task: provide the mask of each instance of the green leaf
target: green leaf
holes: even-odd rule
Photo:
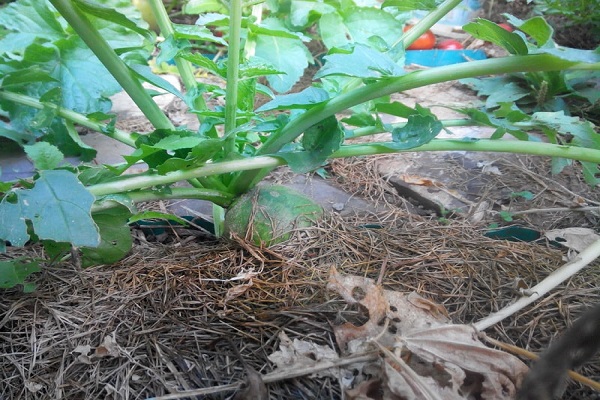
[[[534,53],[543,53],[552,55],[562,60],[569,61],[576,63],[585,63],[592,64],[600,62],[600,53],[594,50],[584,50],[557,46],[550,48],[545,48],[537,49]]]
[[[122,89],[80,38],[73,34],[72,30],[47,1],[20,0],[9,5],[0,12],[0,24],[10,31],[0,42],[0,52],[11,57],[3,57],[4,63],[0,65],[4,73],[10,75],[11,90],[37,98],[57,88],[60,92],[56,104],[62,107],[86,114],[97,111],[107,111],[111,108],[108,97]],[[97,27],[105,39],[125,58],[132,58],[136,53],[143,61],[149,57],[150,43],[144,37],[128,28],[99,18],[93,15],[88,15],[92,24]],[[13,129],[31,130],[37,137],[45,135],[48,120],[44,120],[46,125],[32,125],[35,116],[52,115],[45,109],[41,113],[28,107],[13,105],[6,107],[4,102],[1,106],[8,111]],[[129,0],[104,0],[102,5],[126,16],[139,15]],[[21,71],[30,71],[28,76],[23,75],[20,83],[14,77]],[[59,147],[66,156],[66,151]],[[40,79],[32,80],[36,76]]]
[[[290,24],[296,29],[306,28],[313,24],[321,15],[335,11],[335,7],[320,0],[295,0],[290,3],[289,20]]]
[[[415,109],[412,108],[402,103],[398,102],[393,102],[391,103],[380,103],[376,105],[376,110],[383,113],[403,118],[407,118],[411,115],[415,115]]]
[[[14,246],[20,247],[25,245],[29,239],[29,235],[27,231],[27,226],[23,220],[23,213],[22,204],[19,202],[14,203],[9,201],[7,196],[0,201],[0,242],[9,241]]]
[[[0,25],[11,31],[0,40],[0,53],[11,52],[20,52],[34,42],[37,38],[41,38],[45,41],[51,41],[59,39],[63,37],[65,33],[66,24],[63,19],[58,19],[56,11],[51,11],[47,1],[33,0],[21,0],[17,2],[13,2],[2,8],[0,15]]]
[[[551,40],[553,33],[553,28],[540,16],[534,17],[526,21],[517,18],[509,14],[505,14],[509,23],[533,38],[536,42],[538,47],[542,47]]]
[[[582,147],[596,149],[600,149],[600,135],[595,131],[594,126],[591,122],[575,117],[568,116],[562,111],[556,112],[537,112],[532,115],[531,122],[540,125],[548,127],[564,135],[573,135],[571,143],[577,146]]]
[[[41,269],[38,262],[34,261],[30,261],[28,262],[21,258],[8,261],[0,261],[0,288],[5,289],[14,287],[17,285],[23,285],[23,291],[26,293],[31,293],[36,287],[36,285],[25,281],[32,274],[40,271]]]
[[[19,131],[11,129],[4,121],[0,121],[0,137],[4,137],[9,139],[21,145],[34,141],[36,137],[28,132]]]
[[[513,220],[513,214],[507,211],[500,211],[499,214],[502,219],[507,222],[512,222]]]
[[[174,86],[169,82],[161,77],[153,73],[149,66],[136,64],[129,67],[134,71],[134,73],[140,77],[145,81],[150,83],[155,86],[160,88],[176,96],[185,101],[185,96]]]
[[[182,10],[184,14],[189,14],[196,15],[206,13],[228,13],[228,9],[226,5],[222,1],[218,0],[190,0],[185,2]]]
[[[305,131],[302,138],[302,145],[305,151],[303,152],[279,152],[274,155],[284,159],[295,173],[304,173],[315,170],[323,165],[329,156],[339,149],[344,138],[344,132],[335,116],[331,116]]]
[[[442,123],[433,115],[410,115],[405,126],[392,129],[392,138],[394,143],[391,145],[396,149],[409,149],[418,147],[431,141],[440,133],[443,127]]]
[[[35,182],[33,189],[21,190],[17,192],[22,217],[20,222],[21,226],[25,225],[25,218],[32,222],[35,234],[41,239],[47,239],[62,242],[69,242],[76,246],[88,246],[93,247],[99,245],[99,238],[97,230],[91,216],[91,208],[95,197],[86,190],[73,173],[61,170],[54,170],[50,171],[40,171],[39,177]]]
[[[265,60],[263,60],[258,57],[251,57],[249,60],[241,64],[240,67],[239,74],[240,78],[252,78],[266,76],[264,75],[282,74],[283,72],[276,69],[275,67]]]
[[[191,25],[173,24],[174,34],[175,39],[186,39],[204,42],[212,42],[217,43],[224,46],[228,45],[226,41],[220,37],[216,37],[209,29],[203,26]]]
[[[159,212],[155,211],[144,211],[134,215],[129,218],[129,223],[131,224],[139,221],[153,219],[158,219],[163,220],[172,221],[184,226],[188,226],[188,221],[178,216],[172,214]]]
[[[530,95],[531,91],[520,86],[508,77],[492,77],[490,78],[471,78],[459,80],[460,82],[467,85],[476,90],[478,96],[488,96],[486,100],[486,108],[490,109],[498,107],[500,103],[509,102],[514,102]]]
[[[352,7],[341,13],[331,13],[323,15],[319,21],[319,31],[323,41],[327,48],[330,49],[337,47],[342,47],[349,44],[360,43],[364,45],[369,45],[371,37],[376,36],[380,37],[386,42],[389,48],[403,35],[403,23],[393,17],[390,13],[376,8],[366,7]]]
[[[202,68],[218,76],[225,77],[226,75],[226,70],[217,65],[216,63],[207,57],[197,53],[192,53],[185,51],[181,51],[183,52],[178,53],[178,56],[185,60],[189,61]]]
[[[85,0],[73,0],[74,4],[82,11],[88,14],[124,27],[137,33],[145,37],[149,41],[154,42],[154,35],[148,29],[144,29],[121,13],[116,9],[100,4]]]
[[[476,38],[493,43],[507,50],[509,53],[517,55],[524,55],[528,54],[528,50],[527,45],[523,38],[518,34],[514,32],[509,32],[496,24],[490,21],[480,18],[478,18],[473,21],[463,26],[463,30]]]
[[[32,145],[27,145],[23,147],[29,159],[34,163],[35,168],[39,170],[54,169],[58,167],[63,160],[64,156],[57,147],[45,142],[39,142]]]
[[[132,244],[132,238],[128,224],[131,214],[127,207],[119,206],[98,212],[93,214],[93,219],[98,228],[100,235],[100,245],[94,248],[86,247],[81,247],[82,259],[82,266],[87,267],[100,264],[111,264],[120,260],[131,250]]]
[[[77,155],[81,161],[87,162],[91,161],[96,157],[97,153],[96,149],[86,144],[81,138],[74,125],[71,121],[65,120],[63,125],[68,136],[72,143],[76,147],[75,154],[72,155]]]
[[[327,61],[322,68],[315,74],[315,78],[320,78],[331,75],[338,75],[362,78],[379,78],[400,76],[404,74],[404,70],[387,55],[362,44],[356,44],[350,53],[346,50],[337,49],[338,53],[331,53],[323,58]]]
[[[526,200],[531,200],[534,198],[534,194],[532,192],[528,191],[521,191],[519,192],[515,192],[511,193],[511,197],[513,198],[517,198],[520,197]]]
[[[431,11],[437,8],[438,5],[442,2],[438,0],[387,0],[383,2],[381,8],[390,7],[394,7],[403,12],[416,10],[420,10]]]
[[[325,90],[314,87],[309,87],[300,92],[284,95],[276,96],[276,98],[260,107],[255,111],[259,112],[277,109],[277,110],[286,109],[308,109],[317,104],[321,104],[329,100],[329,95]]]
[[[248,41],[255,41],[255,56],[263,59],[270,63],[277,71],[285,71],[287,74],[269,75],[267,78],[268,82],[275,91],[281,93],[289,91],[292,87],[303,75],[305,70],[312,58],[309,51],[299,38],[292,35],[292,37],[283,37],[272,32],[287,33],[281,22],[273,19],[268,19],[263,21],[263,25],[269,27],[270,31],[262,30],[258,33],[249,34]]]

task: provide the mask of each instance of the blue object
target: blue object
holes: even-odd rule
[[[431,50],[410,50],[406,51],[406,65],[413,64],[430,67],[449,65],[466,62],[473,60],[481,60],[486,59],[486,53],[482,50],[466,50],[462,49],[458,50],[451,50],[433,49]]]
[[[480,0],[463,0],[462,3],[457,6],[444,16],[438,23],[440,24],[454,26],[462,26],[470,21],[475,14],[473,13],[477,10],[481,8]],[[426,16],[429,13],[425,11],[413,11],[413,17],[420,19]]]

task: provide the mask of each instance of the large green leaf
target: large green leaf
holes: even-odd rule
[[[40,171],[40,175],[33,188],[19,191],[17,193],[21,209],[21,226],[25,225],[25,220],[30,220],[36,235],[41,239],[47,239],[62,242],[69,242],[76,246],[87,246],[94,247],[99,245],[99,237],[97,228],[91,216],[91,207],[94,201],[94,196],[86,190],[73,173],[61,170],[53,170],[51,171]],[[2,239],[11,241],[10,237]]]
[[[295,0],[291,1],[289,15],[289,22],[295,29],[305,28],[313,24],[317,18],[323,14],[335,11],[335,7],[320,0]]]
[[[277,96],[275,99],[263,105],[256,110],[259,111],[265,111],[277,109],[307,109],[317,104],[323,103],[329,99],[328,93],[322,89],[314,87],[309,87],[300,92],[284,95]]]
[[[87,114],[99,111],[107,112],[110,108],[109,96],[121,90],[120,86],[85,44],[56,12],[48,1],[18,0],[0,11],[0,27],[9,31],[0,41],[0,69],[7,79],[8,90],[41,99],[46,96],[44,100],[68,109]],[[91,3],[86,0],[79,0],[77,4],[87,13],[91,22],[115,50],[125,59],[146,60],[153,48],[144,29],[134,26],[134,22],[125,22],[127,17],[141,22],[138,12],[129,0],[102,0]],[[1,107],[8,112],[13,129],[31,133],[34,138],[53,133],[53,129],[61,125],[53,122],[55,109],[47,107],[42,111],[4,101]],[[72,155],[73,151],[67,151],[54,142],[65,155]],[[69,139],[69,145],[76,147],[77,142]]]
[[[313,59],[301,39],[287,32],[280,21],[273,19],[266,19],[261,26],[266,26],[269,30],[252,28],[252,34],[249,33],[248,40],[255,42],[255,55],[267,61],[278,71],[285,71],[285,73],[276,75],[269,75],[267,79],[272,88],[277,92],[281,93],[289,91],[292,87],[302,76],[308,64]]]
[[[48,41],[53,41],[64,37],[65,33],[66,23],[64,20],[57,18],[58,14],[50,9],[48,1],[32,0],[21,0],[9,4],[0,11],[0,25],[9,31],[4,38],[0,39],[0,53],[11,52],[20,52],[31,44],[37,39]]]
[[[319,78],[331,75],[339,75],[363,78],[378,78],[399,76],[404,74],[404,70],[387,55],[362,44],[356,44],[350,53],[348,50],[335,49],[337,50],[324,57],[326,61],[325,65],[315,74],[315,78]]]
[[[403,23],[397,20],[390,14],[382,10],[374,8],[352,7],[341,13],[331,13],[323,15],[319,21],[319,30],[322,37],[323,41],[327,48],[342,47],[348,44],[358,43],[369,45],[373,36],[381,37],[384,40],[388,47],[392,47],[403,34]]]

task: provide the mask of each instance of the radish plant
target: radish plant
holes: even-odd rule
[[[34,177],[13,182],[0,182],[0,251],[5,251],[6,243],[18,247],[32,241],[41,241],[50,257],[59,257],[75,248],[80,251],[83,265],[116,262],[128,252],[132,244],[128,224],[141,218],[178,217],[137,212],[137,202],[181,198],[206,199],[214,204],[216,233],[222,232],[223,212],[237,202],[275,168],[286,164],[298,174],[320,168],[332,158],[399,152],[456,150],[524,153],[554,157],[554,173],[575,160],[581,164],[586,180],[593,185],[599,184],[600,141],[590,122],[555,111],[524,112],[511,98],[497,99],[497,108],[460,108],[465,120],[441,121],[424,106],[409,107],[389,99],[390,94],[447,81],[491,75],[567,71],[599,73],[600,53],[559,47],[552,41],[550,28],[541,17],[526,21],[510,20],[519,29],[511,33],[481,18],[464,26],[466,33],[506,48],[510,56],[409,72],[404,67],[405,48],[459,4],[462,0],[430,1],[389,0],[366,7],[350,1],[290,1],[243,4],[240,0],[230,0],[228,9],[205,9],[214,2],[189,1],[185,10],[200,13],[196,26],[173,24],[160,0],[148,0],[162,38],[158,43],[157,64],[173,60],[185,88],[182,93],[152,72],[147,62],[155,48],[155,34],[148,30],[128,0],[19,0],[0,9],[0,80],[0,137],[20,143],[37,169]],[[78,135],[77,126],[97,131],[136,149],[121,164],[96,166],[86,163],[94,158],[96,150],[85,145]],[[118,130],[108,97],[123,88],[135,102],[155,129],[147,134]],[[201,123],[198,131],[174,126],[142,84],[145,80],[180,97]],[[311,40],[320,40],[328,50],[311,86],[298,93],[287,93],[313,60],[305,44]],[[441,131],[457,124],[484,125],[496,128],[492,140],[463,140],[435,139]],[[24,283],[27,276],[39,267],[29,260],[0,261],[0,288]],[[208,42],[227,47],[227,59],[214,61],[196,50]],[[352,145],[349,138],[391,132],[391,141]],[[403,33],[403,26],[412,8],[430,12],[411,29]],[[195,76],[198,68],[224,79],[225,88],[207,84]],[[149,170],[133,175],[123,174],[129,167],[144,161]],[[385,124],[380,117],[385,114],[406,118],[405,123]],[[223,97],[225,106],[208,108],[206,98]],[[73,166],[64,162],[65,156],[78,155],[83,163]],[[258,108],[254,105],[258,92],[272,99]],[[545,133],[548,142],[532,140],[531,131]],[[495,141],[507,133],[520,141]],[[351,109],[352,115],[341,120],[336,114]],[[189,187],[173,187],[180,181],[189,181]],[[258,239],[271,243],[261,232]],[[311,216],[320,214],[309,206]]]

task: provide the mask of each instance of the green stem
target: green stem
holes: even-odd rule
[[[193,169],[182,171],[174,171],[161,175],[149,173],[128,176],[118,181],[97,184],[88,187],[89,191],[96,196],[120,193],[146,188],[158,185],[165,185],[200,177],[211,176],[257,168],[277,167],[275,166],[286,164],[273,157],[256,157],[246,159],[213,163],[209,164]]]
[[[170,121],[153,100],[140,83],[131,73],[128,67],[114,51],[100,33],[71,0],[49,0],[53,5],[94,53],[111,74],[129,95],[136,104],[156,129],[175,129]]]
[[[499,152],[565,158],[580,161],[586,161],[600,164],[600,150],[580,147],[559,145],[548,143],[510,140],[498,140],[484,139],[471,141],[467,141],[456,139],[435,139],[430,142],[417,148],[402,150],[398,150],[388,147],[391,143],[374,143],[344,146],[332,154],[331,158],[341,158],[355,156],[365,156],[378,154],[393,153],[432,151],[460,151],[483,152]]]
[[[297,118],[293,120],[280,131],[272,135],[258,151],[258,155],[273,154],[277,153],[285,144],[290,143],[311,126],[332,115],[367,101],[407,90],[438,83],[483,75],[538,71],[547,71],[569,69],[600,69],[600,63],[592,64],[576,63],[563,60],[547,54],[537,54],[524,56],[512,56],[503,58],[474,61],[467,63],[438,67],[417,71],[397,77],[388,78],[335,97],[323,104],[315,106]],[[270,170],[260,171],[252,170],[243,172],[236,177],[230,186],[235,193],[243,193],[256,181],[267,174]]]
[[[396,46],[401,41],[405,49],[436,23],[447,15],[451,11],[464,0],[446,0],[423,18],[409,30],[404,33],[392,47]]]
[[[600,150],[546,143],[504,140],[489,140],[485,139],[474,141],[435,139],[430,142],[417,148],[398,150],[390,147],[394,143],[375,143],[344,146],[334,153],[330,158],[341,158],[353,156],[361,156],[390,153],[416,152],[427,151],[467,151],[516,153],[565,158],[581,161],[586,161],[600,164]],[[161,185],[169,184],[188,179],[234,172],[277,167],[286,163],[282,158],[269,156],[259,156],[240,160],[214,163],[186,171],[174,171],[163,175],[145,174],[128,176],[118,181],[98,184],[87,187],[89,191],[96,196],[120,193]]]
[[[191,199],[206,200],[218,205],[226,206],[230,204],[234,197],[230,194],[208,189],[182,188],[172,188],[170,193],[166,193],[154,191],[145,191],[129,192],[126,194],[131,201],[135,203],[163,200],[180,199]],[[92,212],[96,212],[114,207],[123,203],[115,201],[110,199],[102,199],[92,206]]]
[[[66,109],[52,103],[43,103],[32,97],[16,93],[0,90],[0,99],[4,99],[13,102],[38,109],[42,109],[45,107],[55,110],[57,115],[76,124],[86,127],[92,130],[100,132],[112,138],[132,147],[135,147],[135,138],[132,134],[116,129],[112,131],[108,129],[107,125],[91,120],[85,116],[76,112]]]
[[[175,34],[172,23],[165,8],[162,0],[149,0],[150,6],[155,17],[161,33],[165,38]],[[174,56],[174,60],[182,81],[185,87],[188,92],[197,87],[198,83],[194,75],[194,68],[190,62],[178,56]],[[204,99],[200,94],[194,98],[193,104],[194,110],[206,110],[206,105]],[[198,114],[198,120],[202,122],[202,117]]]
[[[225,135],[227,136],[225,144],[225,153],[227,154],[235,152],[235,143],[236,135],[227,135],[236,128],[238,95],[239,74],[240,52],[240,40],[242,11],[241,0],[232,0],[230,3],[230,22],[229,27],[230,33],[227,66],[226,98],[225,111]]]

